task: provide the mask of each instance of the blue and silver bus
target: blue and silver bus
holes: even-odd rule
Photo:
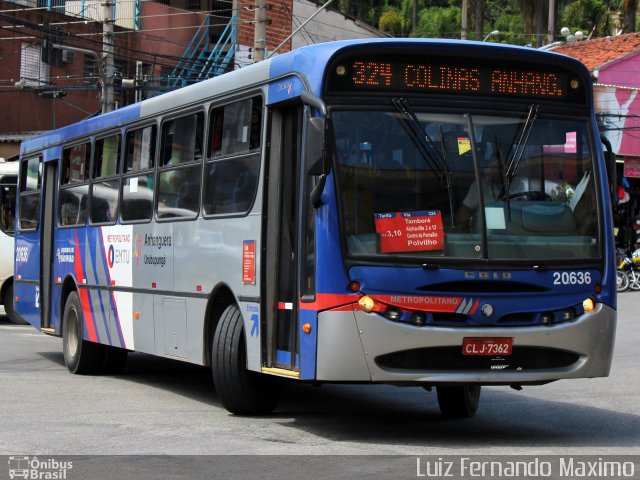
[[[229,412],[260,415],[275,409],[285,382],[358,382],[435,388],[441,412],[448,417],[472,417],[478,406],[481,386],[539,386],[556,380],[607,376],[610,371],[616,323],[615,275],[609,177],[594,115],[591,80],[585,67],[574,59],[534,49],[456,41],[383,39],[329,43],[306,47],[28,140],[22,144],[16,237],[15,307],[18,314],[44,333],[62,337],[65,363],[73,374],[121,371],[131,350],[211,367],[218,397]]]

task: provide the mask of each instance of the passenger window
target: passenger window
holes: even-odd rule
[[[187,167],[159,172],[158,205],[158,218],[195,218],[199,212],[200,194],[200,183],[201,173],[200,164]]]
[[[154,179],[152,170],[155,164],[156,138],[156,126],[152,125],[127,132],[126,138],[125,153],[124,173],[144,173],[122,179],[122,199],[121,218],[122,222],[145,221],[150,221],[153,215]]]
[[[195,114],[167,121],[163,124],[161,139],[161,162],[158,177],[157,200],[157,210],[158,218],[186,219],[196,218],[199,212],[200,200],[201,171],[204,125],[204,114],[200,112]]]
[[[117,212],[119,188],[119,179],[114,179],[107,181],[98,183],[94,183],[91,187],[92,191],[91,206],[91,222],[95,224],[102,224],[115,223],[117,216]]]
[[[93,174],[93,178],[109,177],[117,174],[118,161],[119,155],[120,135],[115,135],[95,141],[95,150]]]
[[[201,113],[190,115],[165,122],[162,129],[162,141],[161,166],[175,166],[202,160],[202,142],[204,115]]]
[[[40,164],[40,160],[38,156],[27,160],[21,165],[20,174],[20,191],[25,192],[31,190],[39,190],[41,185]]]
[[[128,132],[126,137],[125,158],[125,164],[124,173],[143,171],[154,168],[155,162],[156,126],[149,126],[141,129]]]
[[[74,226],[85,225],[88,211],[88,185],[82,185],[61,189],[59,193],[59,226]]]
[[[247,212],[253,203],[258,181],[260,154],[253,154],[240,157],[227,158],[207,163],[205,179],[205,187],[204,210],[206,215],[241,213]]]
[[[40,157],[33,157],[23,162],[20,166],[20,187],[19,210],[19,223],[21,231],[33,230],[38,227],[40,206],[41,165]]]
[[[88,180],[89,174],[89,169],[91,154],[91,146],[90,141],[64,150],[63,154],[61,184],[65,184],[81,182]]]
[[[257,189],[260,166],[260,154],[257,150],[261,146],[262,112],[263,105],[261,96],[233,103],[212,110],[210,116],[208,152],[209,156],[205,169],[205,184],[203,204],[205,215],[219,215],[245,213],[249,211],[253,203]]]
[[[233,103],[212,110],[210,117],[208,156],[236,154],[246,152],[260,147],[261,136],[262,102],[261,96],[251,99]]]
[[[124,178],[122,190],[122,210],[121,215],[122,221],[136,221],[151,220],[153,211],[153,200],[154,188],[153,175],[141,175],[133,177]]]

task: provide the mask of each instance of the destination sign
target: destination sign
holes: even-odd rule
[[[464,62],[460,59],[447,60],[441,57],[416,57],[416,61],[388,58],[378,59],[372,56],[368,58],[360,58],[354,57],[334,63],[328,87],[330,92],[384,92],[402,94],[436,93],[512,97],[557,100],[582,98],[583,89],[577,76],[570,76],[570,72],[563,69],[553,69],[543,65],[534,65],[530,68],[515,66],[493,65],[489,62],[482,63],[477,61]]]

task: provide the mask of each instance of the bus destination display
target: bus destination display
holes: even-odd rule
[[[437,92],[556,99],[564,99],[567,94],[567,75],[561,72],[543,71],[477,65],[467,66],[459,64],[449,65],[444,62],[408,62],[363,60],[355,59],[349,62],[336,65],[333,88],[337,90],[356,91],[382,91],[416,93],[424,92],[433,93]],[[571,87],[577,88],[577,81],[573,79]]]

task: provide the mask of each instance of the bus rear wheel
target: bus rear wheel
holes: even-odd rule
[[[244,327],[241,315],[237,305],[230,305],[224,311],[215,331],[212,348],[212,371],[215,388],[222,405],[231,413],[242,415],[262,415],[272,412],[276,407],[280,399],[282,385],[279,380],[246,369],[246,349]]]
[[[461,386],[440,386],[436,388],[438,402],[442,415],[448,418],[469,418],[474,416],[479,405],[481,389],[481,385],[463,385]]]
[[[100,344],[87,341],[83,339],[84,331],[84,324],[82,308],[77,292],[71,292],[68,297],[65,306],[63,318],[63,349],[65,364],[70,372],[76,374],[95,374],[101,372],[104,358],[104,346]]]

